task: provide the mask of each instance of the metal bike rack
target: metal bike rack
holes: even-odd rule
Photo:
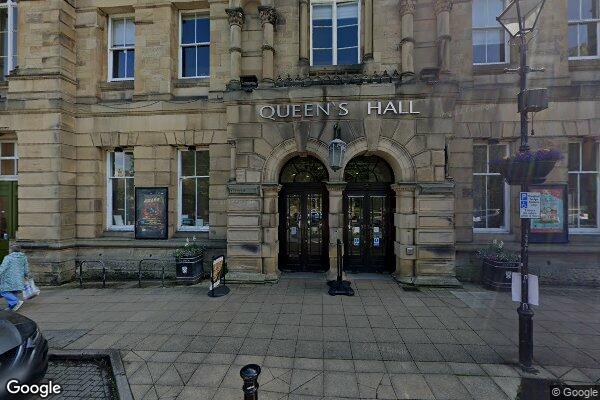
[[[141,260],[140,261],[138,265],[138,287],[142,288],[141,287],[142,275],[142,270],[144,263],[153,262],[153,263],[157,263],[157,262],[161,263],[161,267],[160,270],[156,269],[151,270],[155,272],[157,271],[161,271],[161,286],[165,288],[165,267],[164,260],[152,258],[145,258]]]
[[[102,287],[105,288],[106,284],[106,267],[103,261],[101,260],[84,260],[80,262],[79,269],[79,278],[80,288],[83,288],[83,269],[84,265],[90,264],[91,265],[97,265],[101,266],[102,270]]]

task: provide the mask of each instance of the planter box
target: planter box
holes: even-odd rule
[[[488,289],[500,291],[511,291],[512,272],[519,272],[519,262],[502,262],[484,258],[482,266],[482,284]]]
[[[520,161],[512,159],[507,160],[503,160],[499,165],[500,172],[509,185],[520,185],[525,183],[532,184],[540,184],[545,182],[546,177],[553,169],[557,161],[548,161],[544,160],[534,161]]]
[[[177,280],[186,282],[197,283],[201,279],[204,274],[203,263],[203,256],[201,255],[196,257],[190,258],[176,258],[176,276]]]

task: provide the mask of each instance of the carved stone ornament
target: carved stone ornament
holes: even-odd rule
[[[414,0],[400,0],[400,15],[402,16],[406,14],[414,14],[415,10],[415,5]]]
[[[434,11],[436,15],[440,13],[445,11],[450,12],[452,8],[453,2],[452,4],[452,0],[434,0]]]
[[[230,25],[237,25],[241,27],[244,24],[245,20],[245,16],[244,12],[242,8],[228,8],[226,10],[228,17],[228,21]]]
[[[259,6],[258,9],[262,25],[266,24],[267,23],[274,25],[276,24],[277,20],[277,13],[274,7],[268,6]]]

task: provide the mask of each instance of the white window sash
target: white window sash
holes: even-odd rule
[[[206,225],[200,226],[185,226],[182,224],[183,220],[182,206],[183,202],[182,189],[183,179],[194,179],[195,187],[195,213],[197,214],[198,206],[198,199],[197,192],[198,178],[209,178],[209,175],[205,175],[183,176],[182,157],[183,150],[180,150],[178,156],[178,231],[201,232],[208,232],[210,228],[209,222],[208,220]],[[197,152],[204,151],[208,152],[208,149],[204,150],[187,150]],[[194,163],[196,163],[196,158],[194,158]],[[196,221],[198,218],[198,214],[196,216]],[[196,171],[195,167],[193,171]]]
[[[503,226],[498,228],[477,228],[473,227],[473,233],[509,233],[510,229],[510,186],[503,180],[503,194],[504,216]],[[488,190],[488,177],[495,176],[501,176],[501,173],[489,172],[490,152],[490,145],[485,144],[476,144],[476,146],[486,146],[486,172],[473,173],[473,176],[485,176],[485,202],[486,210],[490,208],[487,205],[489,201]],[[508,155],[508,145],[504,144],[501,144],[504,148],[505,155]]]
[[[135,71],[132,77],[114,78],[113,75],[113,53],[116,51],[128,51],[133,50],[135,55],[135,44],[128,46],[114,46],[112,38],[113,30],[113,21],[121,19],[131,19],[134,24],[133,16],[128,14],[129,15],[117,15],[109,17],[108,36],[108,59],[108,82],[125,81],[135,80]],[[135,36],[134,39],[135,42]],[[134,66],[135,69],[135,63]]]
[[[189,79],[206,78],[210,77],[210,62],[209,65],[209,75],[197,75],[198,68],[197,59],[196,60],[196,75],[192,76],[184,76],[183,71],[183,49],[187,47],[208,47],[210,55],[210,41],[206,42],[196,42],[197,38],[195,37],[194,43],[182,43],[182,39],[183,19],[185,16],[192,15],[199,19],[210,19],[206,12],[198,11],[193,12],[180,12],[179,17],[179,58],[178,62],[179,66],[179,79]]]
[[[577,227],[569,227],[569,233],[576,234],[596,234],[600,233],[600,144],[596,143],[593,144],[595,148],[597,161],[596,170],[594,171],[583,170],[583,142],[570,142],[570,145],[574,143],[578,145],[579,155],[579,164],[577,170],[569,170],[567,175],[575,175],[577,178],[577,200],[576,208],[578,211],[577,220]],[[596,174],[596,211],[597,227],[580,228],[579,212],[581,209],[581,185],[580,180],[581,176],[586,174]]]
[[[15,175],[0,175],[0,181],[14,181],[18,180],[18,161],[19,159],[17,151],[17,143],[14,141],[0,141],[0,146],[5,143],[9,143],[13,144],[14,148],[14,156],[3,156],[0,150],[0,161],[5,160],[9,160],[13,161],[14,165]],[[0,166],[0,173],[2,172]]]
[[[596,59],[600,58],[600,18],[598,19],[592,19],[570,20],[568,22],[568,26],[585,24],[590,23],[596,23],[596,32],[597,36],[596,45],[596,55],[586,56],[579,56],[581,55],[573,56],[569,56],[568,59],[571,60],[581,60]],[[580,33],[578,28],[577,30],[577,48],[579,54],[580,46]]]
[[[488,46],[487,35],[485,40],[486,58],[486,62],[481,63],[477,62],[473,62],[473,65],[504,65],[510,62],[509,54],[510,56],[509,45],[509,35],[499,23],[497,25],[489,26],[479,26],[475,27],[472,21],[472,33],[471,37],[472,43],[472,48],[474,45],[473,40],[474,34],[473,36],[474,31],[480,30],[481,31],[485,31],[494,29],[498,29],[502,32],[504,40],[504,61],[494,62],[487,62],[488,56],[487,57]],[[486,17],[488,12],[488,1],[490,0],[485,0],[486,4]]]
[[[0,4],[0,8],[4,8],[7,9],[7,51],[6,62],[8,75],[16,66],[14,60],[14,56],[17,55],[16,49],[14,47],[14,38],[15,34],[18,34],[18,27],[14,25],[14,14],[16,11],[17,3],[13,0],[6,0],[8,2]],[[2,70],[2,76],[4,73]]]
[[[344,3],[357,4],[357,17],[358,23],[356,24],[357,28],[357,46],[355,46],[340,48],[340,50],[352,48],[357,48],[357,63],[361,64],[361,56],[360,52],[361,46],[361,2],[353,0],[352,1],[344,0],[317,0],[311,1],[310,12],[310,65],[314,66],[313,56],[314,50],[332,50],[332,65],[338,65],[337,54],[338,49],[337,44],[337,6]],[[319,48],[313,47],[313,9],[314,5],[330,5],[332,8],[332,48]],[[355,26],[354,24],[346,26]]]
[[[115,225],[113,219],[113,211],[112,196],[113,192],[112,185],[114,179],[120,179],[131,180],[132,185],[134,181],[134,176],[127,177],[129,176],[117,177],[112,174],[112,159],[111,155],[116,152],[107,152],[107,170],[106,168],[107,178],[106,184],[107,188],[107,211],[106,226],[109,231],[134,231],[134,225]],[[124,195],[124,207],[125,215],[124,224],[127,220],[127,186],[126,184]],[[125,156],[123,156],[123,170],[125,174]]]

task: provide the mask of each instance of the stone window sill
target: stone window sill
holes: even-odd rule
[[[363,72],[363,64],[354,64],[350,65],[342,65],[320,66],[311,66],[309,70],[310,75],[319,75],[338,74],[351,73],[355,74]]]
[[[600,58],[595,59],[590,59],[570,60],[568,61],[569,71],[579,71],[592,70],[596,70],[600,68]]]
[[[210,83],[210,78],[206,77],[208,78],[191,78],[177,79],[174,83],[174,87],[177,88],[181,88],[204,87],[208,87]]]
[[[209,237],[209,232],[207,231],[177,231],[173,234],[173,238],[190,238],[190,239],[195,236],[197,240],[198,239],[208,239]]]
[[[102,237],[109,238],[125,238],[134,239],[135,235],[133,231],[112,231],[108,230],[103,232]]]
[[[504,74],[506,68],[510,68],[512,66],[506,62],[502,64],[476,65],[473,65],[473,75],[495,75]]]
[[[104,82],[102,82],[99,86],[100,90],[104,92],[109,91],[116,91],[133,90],[134,88],[134,82],[133,80],[129,80],[127,81]]]

